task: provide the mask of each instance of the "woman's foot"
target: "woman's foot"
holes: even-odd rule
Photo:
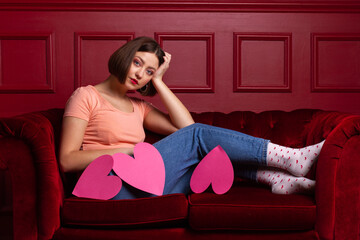
[[[305,176],[309,171],[317,159],[320,152],[325,141],[325,139],[323,142],[313,145],[302,148],[297,149],[286,147],[271,143],[268,144],[267,155],[266,160],[268,166],[283,169],[289,172],[295,176]]]
[[[262,169],[257,171],[257,182],[263,183],[267,185],[271,186],[272,192],[276,194],[283,194],[304,193],[313,193],[315,189],[315,181],[302,177],[296,177],[291,175],[286,172]]]

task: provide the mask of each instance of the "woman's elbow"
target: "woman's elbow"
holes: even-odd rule
[[[60,157],[59,161],[61,170],[64,172],[71,172],[73,170],[71,165],[67,158],[63,157]]]
[[[192,120],[189,120],[185,122],[184,122],[178,127],[177,128],[178,131],[179,129],[184,128],[191,125],[195,123],[194,120],[190,119]]]
[[[191,125],[195,123],[195,122],[191,116],[186,122],[186,124],[185,122],[186,127]]]

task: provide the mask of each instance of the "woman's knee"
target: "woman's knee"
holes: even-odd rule
[[[208,125],[201,123],[194,123],[191,125],[189,125],[189,127],[194,128],[198,128],[203,129],[201,128],[206,128],[210,125]]]

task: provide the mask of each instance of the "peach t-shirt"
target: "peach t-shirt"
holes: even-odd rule
[[[143,121],[146,116],[153,108],[150,104],[142,100],[135,98],[130,98],[133,108],[133,112],[129,113],[120,111],[102,97],[95,87],[88,85],[88,86],[78,88],[68,100],[65,110],[64,117],[70,116],[82,119],[88,122],[84,137],[82,146],[83,150],[119,148],[124,147],[132,147],[139,142],[143,142],[145,138],[145,134],[143,126]]]

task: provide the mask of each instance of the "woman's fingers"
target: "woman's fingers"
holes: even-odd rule
[[[162,78],[162,77],[165,73],[169,67],[171,59],[171,54],[170,54],[166,52],[165,51],[164,62],[157,70],[155,74],[153,79],[156,78]]]
[[[167,52],[165,52],[164,61],[165,64],[169,65],[169,64],[171,60],[171,54]]]

